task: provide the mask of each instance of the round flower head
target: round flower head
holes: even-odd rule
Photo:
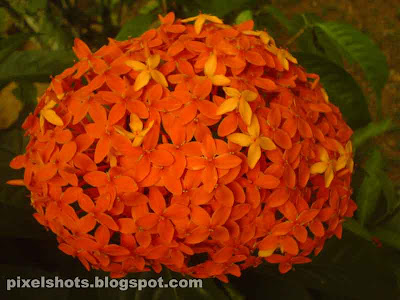
[[[254,31],[252,21],[233,26],[226,25],[217,17],[203,14],[184,20],[176,20],[173,12],[160,18],[161,26],[148,31],[139,37],[120,42],[109,38],[109,44],[93,52],[78,38],[73,48],[79,61],[73,66],[54,78],[39,102],[35,112],[28,117],[23,126],[30,138],[26,153],[13,159],[10,167],[25,169],[23,180],[11,180],[9,184],[24,185],[30,192],[36,220],[56,234],[60,250],[79,259],[85,267],[109,271],[113,277],[122,277],[128,273],[152,270],[160,272],[163,266],[175,271],[201,278],[215,277],[227,282],[227,275],[240,276],[241,270],[264,262],[278,263],[281,273],[287,272],[295,264],[311,262],[310,256],[318,254],[326,239],[334,235],[341,237],[343,218],[352,216],[356,206],[351,199],[352,149],[350,139],[352,131],[345,123],[338,108],[330,102],[316,75],[307,73],[287,50],[277,47],[273,39],[265,31]]]

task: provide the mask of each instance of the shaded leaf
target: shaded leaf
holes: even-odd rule
[[[250,0],[212,0],[208,1],[196,0],[195,3],[199,5],[202,12],[214,15],[219,17],[223,17],[236,10],[243,8]],[[197,14],[197,10],[195,13],[193,10],[193,14]],[[199,7],[197,7],[198,11]]]
[[[391,257],[387,255],[386,249],[382,248],[378,248],[372,243],[360,238],[348,231],[344,231],[342,240],[334,238],[328,240],[325,244],[324,248],[320,254],[313,258],[313,262],[305,265],[300,265],[296,266],[296,272],[288,272],[286,278],[301,283],[307,287],[315,289],[330,295],[335,295],[334,299],[350,299],[354,300],[369,299],[393,298],[394,293],[396,293],[396,279],[392,269],[392,262]],[[375,284],[365,284],[372,281]]]
[[[359,219],[361,225],[367,223],[370,218],[374,213],[377,207],[381,192],[382,188],[381,184],[378,178],[374,176],[367,175],[364,179],[358,192],[356,197],[357,201],[358,208],[357,213],[358,221]]]
[[[0,63],[4,60],[11,54],[15,51],[22,47],[27,41],[31,35],[32,34],[23,33],[19,33],[9,36],[8,38],[4,38],[0,40]]]
[[[366,125],[370,121],[370,117],[366,100],[359,86],[352,76],[339,66],[323,57],[317,55],[300,52],[293,54],[298,59],[300,64],[305,67],[307,71],[318,74],[323,86],[326,90],[329,96],[330,101],[339,107],[348,124],[355,129]],[[358,107],[355,111],[354,107]]]
[[[321,55],[327,58],[331,61],[340,66],[343,67],[343,58],[344,54],[342,53],[340,48],[338,48],[334,42],[319,28],[317,27],[313,27],[314,33],[314,42],[318,43],[320,55]]]
[[[56,75],[62,72],[63,70],[72,65],[75,57],[72,51],[61,51],[63,50],[56,51],[34,50],[28,51],[17,51],[10,55],[9,58],[0,65],[0,81],[14,81],[25,80],[48,81],[50,75]]]
[[[36,87],[32,82],[27,81],[17,82],[17,87],[13,90],[13,94],[23,103],[28,106],[30,112],[34,109],[37,104],[36,98],[38,95],[37,93],[38,91]],[[47,85],[46,83],[46,87],[47,89]]]
[[[40,34],[39,39],[52,50],[69,50],[73,45],[73,36],[71,32],[66,30],[67,27],[63,26],[63,22],[62,19],[56,17],[47,12],[40,17],[39,30]]]
[[[122,27],[119,33],[117,34],[116,39],[120,41],[128,39],[130,37],[137,37],[139,36],[147,30],[154,20],[154,16],[152,15],[137,15],[132,19],[125,23]]]
[[[314,25],[319,28],[337,45],[350,61],[359,64],[365,74],[367,79],[373,88],[378,97],[380,98],[382,89],[388,78],[389,71],[385,55],[382,52],[368,36],[362,33],[350,25],[333,22],[321,22]]]
[[[226,283],[223,285],[228,295],[229,295],[230,299],[235,300],[245,300],[245,297],[236,289],[235,288],[231,283]]]
[[[263,11],[267,12],[269,14],[285,27],[290,34],[293,34],[302,28],[296,26],[293,21],[289,20],[283,13],[280,9],[272,5],[267,5],[263,7]]]
[[[236,17],[235,22],[237,24],[239,24],[246,21],[251,20],[253,19],[253,15],[251,10],[244,10]]]
[[[386,215],[390,215],[391,214],[400,206],[400,202],[398,198],[397,196],[396,198],[396,192],[395,187],[393,182],[389,177],[387,173],[382,170],[377,171],[377,175],[380,181],[385,198],[386,202]]]
[[[25,203],[24,207],[16,207],[9,203],[8,204],[0,203],[0,236],[2,240],[6,238],[31,239],[45,240],[51,237],[52,239],[52,234],[48,233],[45,228],[36,221],[32,215],[34,211],[30,206],[29,198],[25,197]],[[15,196],[15,192],[7,194]],[[9,202],[13,202],[13,199],[9,199]],[[27,194],[25,190],[23,194]],[[19,190],[23,190],[21,187]]]
[[[147,1],[147,2],[144,6],[140,8],[139,13],[143,15],[149,14],[150,12],[159,7],[160,4],[159,1],[155,0],[149,0],[151,1]]]
[[[386,244],[391,246],[399,250],[400,250],[400,233],[384,226],[381,226],[372,231],[373,235],[378,237],[380,240]]]
[[[389,119],[385,120],[384,120],[376,122],[370,122],[367,126],[360,128],[356,130],[355,131],[352,137],[352,139],[353,147],[356,148],[371,138],[381,135],[392,127],[392,121]]]
[[[28,9],[29,13],[33,14],[37,13],[38,10],[42,10],[46,8],[47,6],[47,0],[28,0],[27,7],[27,11]]]
[[[384,164],[383,157],[381,152],[378,148],[374,148],[371,153],[370,151],[369,158],[366,162],[364,168],[370,176],[377,176],[378,171],[382,171]]]
[[[358,222],[354,219],[349,218],[343,223],[343,227],[347,230],[348,230],[357,235],[369,241],[371,241],[371,235],[369,231]]]

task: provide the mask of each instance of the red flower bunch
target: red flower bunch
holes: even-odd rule
[[[85,267],[109,271],[113,277],[121,277],[130,272],[153,270],[159,272],[163,265],[174,271],[201,278],[215,277],[227,282],[227,274],[240,276],[242,269],[258,265],[264,260],[270,263],[279,263],[279,270],[285,274],[294,264],[310,262],[310,253],[319,254],[326,239],[334,235],[341,237],[343,217],[352,217],[356,205],[350,198],[352,191],[350,185],[353,164],[350,138],[352,131],[345,123],[338,108],[331,103],[316,74],[307,74],[288,51],[277,47],[273,39],[264,31],[254,31],[252,20],[233,27],[226,25],[217,17],[203,14],[189,19],[176,20],[173,13],[160,17],[161,27],[146,32],[139,37],[120,42],[110,38],[109,43],[94,53],[80,40],[76,38],[74,49],[79,62],[54,78],[42,97],[34,113],[27,118],[23,126],[30,138],[26,153],[13,159],[10,165],[16,169],[25,168],[24,180],[11,180],[9,184],[24,185],[30,192],[36,220],[56,234],[60,250],[79,259]]]

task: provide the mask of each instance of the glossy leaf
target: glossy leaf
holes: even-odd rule
[[[364,179],[361,185],[356,197],[357,201],[358,209],[356,214],[361,225],[365,225],[374,213],[378,205],[378,201],[379,201],[382,188],[381,184],[378,178],[374,176],[367,175]]]
[[[154,21],[154,16],[149,14],[147,15],[138,15],[124,24],[119,32],[115,38],[120,41],[125,40],[131,37],[138,37],[144,32],[149,29],[150,24]]]
[[[72,51],[56,51],[34,50],[30,50],[28,51],[16,51],[5,60],[0,66],[0,81],[12,81],[25,80],[48,81],[50,75],[56,75],[60,73],[66,68],[71,66],[75,58]]]
[[[253,14],[251,10],[244,10],[236,17],[235,22],[237,24],[239,24],[246,21],[254,19],[253,18]]]
[[[9,36],[8,38],[4,38],[0,40],[0,63],[4,61],[7,57],[15,51],[22,47],[27,41],[31,35],[32,34],[23,33],[19,33]]]
[[[357,129],[354,133],[352,137],[353,148],[357,148],[358,147],[371,138],[378,136],[384,133],[391,128],[393,122],[389,119],[385,120],[384,120],[376,122],[372,122],[367,125],[367,126]]]
[[[397,231],[391,229],[384,226],[383,226],[376,228],[372,233],[373,235],[378,237],[380,240],[386,244],[391,246],[399,250],[400,250],[400,233]]]
[[[274,18],[287,29],[288,32],[292,34],[296,33],[302,27],[296,27],[296,26],[293,21],[289,20],[280,9],[275,6],[271,5],[267,5],[263,7],[263,11],[267,12],[269,14]]]
[[[320,29],[337,45],[350,61],[359,64],[365,74],[367,79],[377,95],[380,99],[382,89],[386,82],[389,74],[387,62],[385,56],[374,42],[366,35],[362,33],[350,25],[331,22],[323,22],[315,24]]]
[[[349,125],[354,129],[367,125],[370,120],[370,117],[366,100],[359,86],[352,76],[339,66],[320,56],[302,52],[298,53],[294,53],[300,64],[305,67],[307,71],[318,74],[322,83],[328,94],[330,101],[339,107]],[[357,110],[353,109],[357,106]]]
[[[386,214],[389,215],[396,211],[397,208],[400,207],[400,200],[398,196],[396,196],[396,191],[395,186],[393,182],[386,172],[380,170],[376,173],[379,179],[382,186],[383,193],[385,197],[386,203]]]
[[[347,230],[348,230],[357,235],[367,240],[371,241],[371,237],[372,237],[369,231],[358,222],[354,219],[350,219],[350,218],[343,223],[343,227]]]
[[[248,2],[251,2],[248,0],[213,0],[207,1],[199,0],[195,0],[196,4],[198,4],[201,8],[204,13],[208,13],[219,17],[223,17],[235,10],[243,8]]]

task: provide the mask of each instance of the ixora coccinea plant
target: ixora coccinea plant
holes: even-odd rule
[[[76,38],[74,49],[79,61],[52,80],[34,112],[22,125],[30,139],[25,153],[11,160],[11,168],[25,168],[24,179],[8,181],[29,189],[37,221],[57,235],[60,250],[79,259],[85,267],[109,271],[113,277],[121,277],[130,272],[159,271],[165,266],[174,271],[201,278],[214,277],[227,282],[227,274],[239,276],[244,268],[258,265],[264,260],[270,263],[278,263],[281,273],[289,271],[293,264],[308,263],[310,255],[319,253],[327,239],[334,235],[341,238],[343,218],[353,216],[356,206],[351,197],[350,181],[353,170],[351,139],[352,131],[344,121],[338,108],[330,102],[316,75],[307,73],[287,50],[277,47],[273,39],[264,31],[254,31],[252,21],[233,26],[226,25],[217,17],[204,14],[178,21],[173,13],[160,17],[161,27],[146,32],[140,37],[121,42],[111,39],[108,44],[94,53],[80,40]],[[205,260],[199,261],[200,253]]]

